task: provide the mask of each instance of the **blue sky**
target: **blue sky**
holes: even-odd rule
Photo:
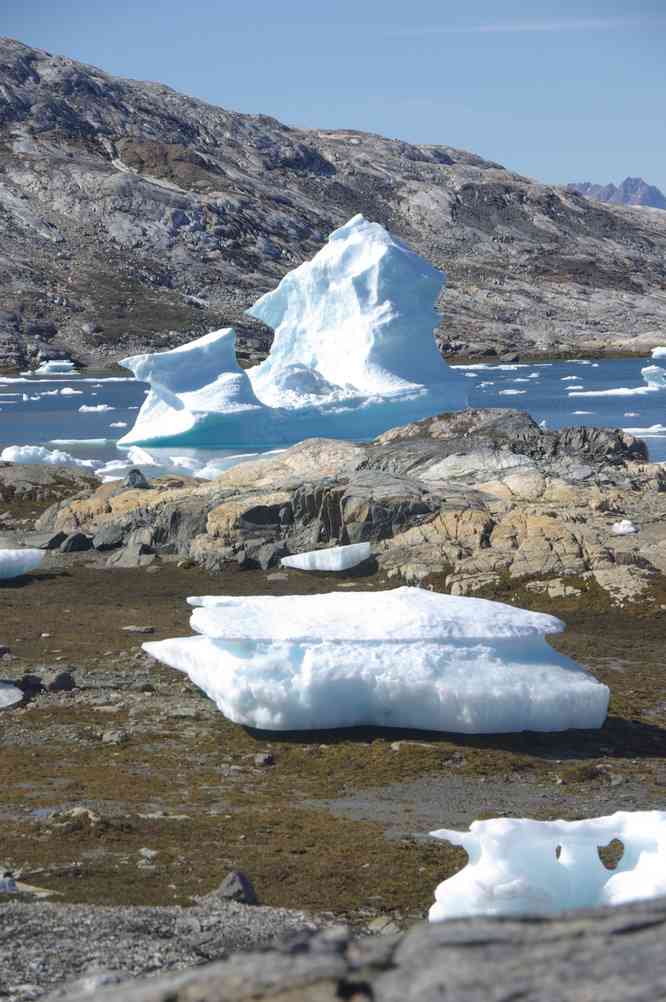
[[[111,5],[88,0],[4,0],[0,14],[0,34],[93,64],[119,75],[162,81],[179,90],[235,110],[268,113],[291,125],[356,128],[416,142],[442,143],[474,151],[529,176],[554,183],[572,180],[617,181],[636,174],[666,190],[666,0],[571,2],[469,0],[463,4],[446,0],[328,0],[254,0],[244,3],[239,0],[115,0]]]

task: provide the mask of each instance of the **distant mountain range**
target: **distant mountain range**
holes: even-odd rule
[[[666,197],[661,190],[654,185],[650,185],[641,178],[628,177],[617,186],[612,183],[601,185],[588,182],[574,183],[567,185],[567,190],[577,193],[600,202],[628,205],[645,206],[666,210]]]

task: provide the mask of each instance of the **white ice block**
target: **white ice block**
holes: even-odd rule
[[[419,728],[466,733],[495,733],[525,730],[545,731],[601,727],[606,715],[610,691],[574,662],[551,649],[544,636],[564,628],[556,618],[481,599],[435,594],[422,589],[402,587],[392,591],[287,597],[200,597],[187,599],[195,607],[190,623],[199,636],[146,643],[144,649],[159,660],[184,672],[215,701],[219,709],[233,721],[255,727],[282,730],[372,725]]]
[[[430,922],[479,915],[551,914],[564,909],[625,903],[666,894],[666,812],[660,811],[618,812],[609,816],[571,822],[504,818],[472,822],[467,833],[443,829],[431,832],[431,836],[464,847],[470,861],[461,871],[438,885],[429,914]],[[600,860],[597,847],[606,845],[617,838],[625,847],[616,869],[608,870]]]
[[[369,542],[360,543],[333,547],[292,555],[281,559],[281,567],[310,571],[333,572],[346,570],[358,565],[369,558],[371,554],[371,546]]]

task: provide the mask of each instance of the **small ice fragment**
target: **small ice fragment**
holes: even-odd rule
[[[639,532],[639,530],[630,519],[625,519],[611,525],[611,532],[615,535],[627,535]]]
[[[281,563],[282,567],[292,568],[309,571],[343,571],[358,565],[369,558],[371,554],[371,546],[368,541],[354,544],[321,549],[298,554],[282,558]]]
[[[60,465],[72,467],[84,467],[90,469],[94,468],[96,464],[94,460],[80,460],[67,453],[56,449],[50,450],[42,446],[35,446],[27,445],[21,446],[15,445],[4,448],[0,454],[0,461],[22,464],[45,463],[51,465]]]
[[[0,580],[6,580],[21,576],[37,568],[42,562],[45,556],[45,551],[38,549],[0,549]]]
[[[6,682],[0,680],[0,710],[10,708],[21,703],[24,695],[23,691],[17,687]],[[12,892],[12,887],[7,885],[8,878],[0,876],[0,892]],[[16,888],[15,884],[11,881],[14,891]]]
[[[70,360],[64,359],[62,360],[50,360],[44,362],[35,370],[36,374],[71,373],[75,371],[75,363]]]

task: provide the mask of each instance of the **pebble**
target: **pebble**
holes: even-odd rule
[[[131,625],[122,627],[122,630],[127,633],[134,634],[138,634],[147,635],[155,633],[155,628],[152,626],[144,626]]]
[[[112,729],[103,732],[101,739],[103,743],[108,744],[119,745],[127,743],[129,740],[129,736],[128,732],[121,729]]]

